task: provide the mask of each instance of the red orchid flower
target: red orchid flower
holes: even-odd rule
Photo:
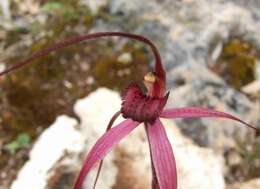
[[[237,121],[253,129],[257,130],[259,129],[232,115],[226,113],[199,107],[192,107],[165,109],[164,108],[170,92],[166,93],[165,84],[166,77],[165,72],[161,63],[161,57],[155,45],[148,39],[142,36],[133,34],[118,32],[102,32],[100,33],[88,34],[71,38],[56,44],[51,47],[36,53],[24,61],[0,73],[1,76],[10,72],[18,69],[32,62],[34,59],[45,56],[51,52],[58,50],[67,46],[87,40],[108,36],[116,36],[134,39],[145,43],[150,46],[155,57],[155,71],[149,73],[144,76],[144,84],[147,90],[144,93],[139,86],[135,84],[132,84],[126,88],[122,94],[122,109],[114,115],[108,124],[107,131],[104,135],[100,137],[88,154],[74,186],[74,189],[81,189],[85,178],[93,167],[99,162],[101,161],[93,188],[95,188],[102,164],[102,161],[106,154],[111,150],[113,146],[120,142],[120,140],[126,136],[137,127],[140,123],[144,123],[149,142],[153,177],[152,182],[152,189],[177,189],[177,177],[176,164],[171,145],[168,139],[164,128],[159,118],[169,118],[173,119],[178,118],[191,118],[212,117],[225,118]],[[126,120],[111,128],[113,123],[121,113]]]

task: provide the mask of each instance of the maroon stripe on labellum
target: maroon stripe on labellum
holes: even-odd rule
[[[168,93],[163,97],[162,98],[156,97],[151,97],[144,94],[143,93],[138,85],[134,84],[130,84],[124,91],[122,95],[122,106],[121,111],[124,118],[130,118],[136,121],[140,122],[153,123],[159,116],[168,99],[169,93]]]

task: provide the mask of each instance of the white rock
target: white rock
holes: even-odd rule
[[[241,183],[237,183],[233,185],[227,187],[227,189],[259,189],[260,187],[260,178],[256,178],[258,179],[253,179],[246,182]]]
[[[200,64],[204,66],[208,64],[209,52],[216,48],[216,55],[218,50],[221,50],[219,44],[225,44],[230,37],[240,37],[245,40],[251,42],[258,47],[260,46],[259,27],[260,29],[260,15],[259,10],[260,4],[258,0],[243,0],[245,3],[240,3],[242,0],[217,0],[213,1],[205,0],[190,0],[174,1],[166,0],[162,1],[154,0],[109,0],[107,4],[107,9],[110,16],[116,19],[110,19],[113,21],[101,20],[95,25],[96,31],[114,30],[118,31],[125,30],[135,33],[142,34],[152,39],[159,48],[163,59],[163,63],[167,66],[167,71],[178,65],[191,64],[196,65]],[[120,15],[120,19],[116,18]]]
[[[2,62],[0,62],[0,72],[4,71],[6,68],[5,64]]]
[[[2,13],[5,19],[10,19],[11,18],[10,7],[10,1],[8,0],[1,0],[0,3]]]
[[[81,129],[85,138],[93,144],[93,140],[102,135],[106,129],[106,127],[110,119],[116,112],[120,110],[121,106],[121,100],[119,94],[110,90],[103,88],[101,88],[96,91],[90,94],[86,97],[77,101],[74,107],[74,109],[75,113],[79,116],[81,124]],[[91,134],[89,133],[92,132]]]
[[[202,148],[197,146],[189,139],[183,136],[180,132],[176,125],[173,124],[169,121],[164,121],[164,125],[166,126],[166,130],[170,141],[171,142],[176,159],[178,173],[178,177],[179,189],[196,189],[194,188],[203,189],[209,189],[207,188],[216,189],[225,189],[225,183],[223,175],[223,158],[219,155],[216,154],[211,150],[207,148]]]
[[[194,106],[209,107],[209,108],[233,114],[247,122],[255,125],[259,119],[259,105],[252,103],[249,98],[245,95],[236,90],[235,90],[228,86],[218,77],[213,73],[201,66],[181,66],[170,72],[170,73],[175,83],[180,83],[180,85],[171,90],[171,94],[168,99],[167,107],[183,107]],[[236,138],[239,137],[246,140],[252,131],[246,127],[234,121],[224,119],[208,118],[204,118],[200,119],[176,119],[177,125],[182,129],[183,133],[193,139],[198,144],[202,146],[214,148],[214,150],[223,152],[228,149],[233,148],[237,145]]]
[[[90,149],[101,135],[105,132],[108,123],[113,114],[120,110],[120,105],[121,101],[118,93],[112,91],[107,89],[101,88],[87,96],[87,97],[77,101],[74,107],[74,110],[79,117],[81,122],[81,128],[83,135],[86,139],[86,152],[90,150]],[[114,160],[114,154],[112,151],[106,158],[104,162],[102,172],[101,170],[100,178],[97,185],[97,188],[107,189],[112,188],[116,180],[117,169],[113,162]],[[97,170],[93,170],[92,172],[86,181],[85,188],[87,189],[92,188],[95,174]]]
[[[106,5],[107,4],[107,0],[94,0],[96,1],[90,0],[82,0],[82,2],[84,2],[91,10],[94,15],[98,13],[98,12],[101,7]]]
[[[12,183],[11,189],[25,189],[32,188],[43,189],[47,188],[48,180],[52,175],[52,170],[57,167],[58,162],[60,164],[75,165],[75,162],[80,152],[82,152],[84,145],[84,141],[82,136],[80,132],[76,129],[77,123],[75,119],[65,116],[61,116],[56,119],[55,123],[43,132],[39,138],[35,143],[30,153],[28,162],[24,166],[19,173],[17,179]]]
[[[258,80],[256,80],[250,83],[242,88],[242,91],[248,94],[255,95],[260,94],[260,79]]]
[[[132,53],[126,52],[124,53],[122,53],[122,54],[118,56],[117,61],[118,61],[124,64],[127,64],[131,62],[133,58],[131,54]]]

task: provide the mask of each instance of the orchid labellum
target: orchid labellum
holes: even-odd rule
[[[120,142],[120,140],[128,135],[132,131],[142,123],[144,123],[145,128],[148,138],[151,155],[152,175],[153,173],[152,185],[152,189],[177,189],[177,177],[176,164],[171,145],[167,137],[164,127],[159,118],[167,118],[171,119],[180,118],[191,118],[212,117],[225,118],[237,121],[253,129],[260,130],[236,117],[226,113],[199,107],[188,107],[180,108],[164,109],[169,95],[166,91],[165,85],[166,75],[161,62],[160,54],[154,44],[148,39],[142,36],[133,34],[118,32],[101,32],[70,38],[62,42],[55,44],[51,47],[35,53],[30,57],[24,61],[0,73],[1,76],[29,64],[35,59],[45,56],[51,52],[58,50],[67,46],[72,45],[87,40],[108,36],[116,36],[129,38],[143,42],[150,46],[155,58],[155,69],[144,76],[144,84],[147,90],[144,93],[137,84],[132,84],[125,89],[122,94],[122,107],[112,118],[108,126],[107,131],[104,135],[100,137],[87,156],[74,186],[74,189],[81,189],[85,178],[96,164],[100,162],[98,173],[93,185],[94,189],[96,185],[98,176],[101,169],[102,161],[106,154],[111,150],[113,146]],[[121,113],[126,120],[120,123],[112,128],[112,125],[115,120]]]

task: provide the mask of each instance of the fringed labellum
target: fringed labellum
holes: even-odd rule
[[[161,112],[167,101],[169,93],[168,93],[163,97],[162,98],[158,97],[153,97],[143,94],[143,93],[138,85],[134,84],[133,84],[126,88],[122,95],[122,105],[121,112],[124,118],[130,118],[135,121],[142,122],[146,122],[152,124],[159,116]]]

